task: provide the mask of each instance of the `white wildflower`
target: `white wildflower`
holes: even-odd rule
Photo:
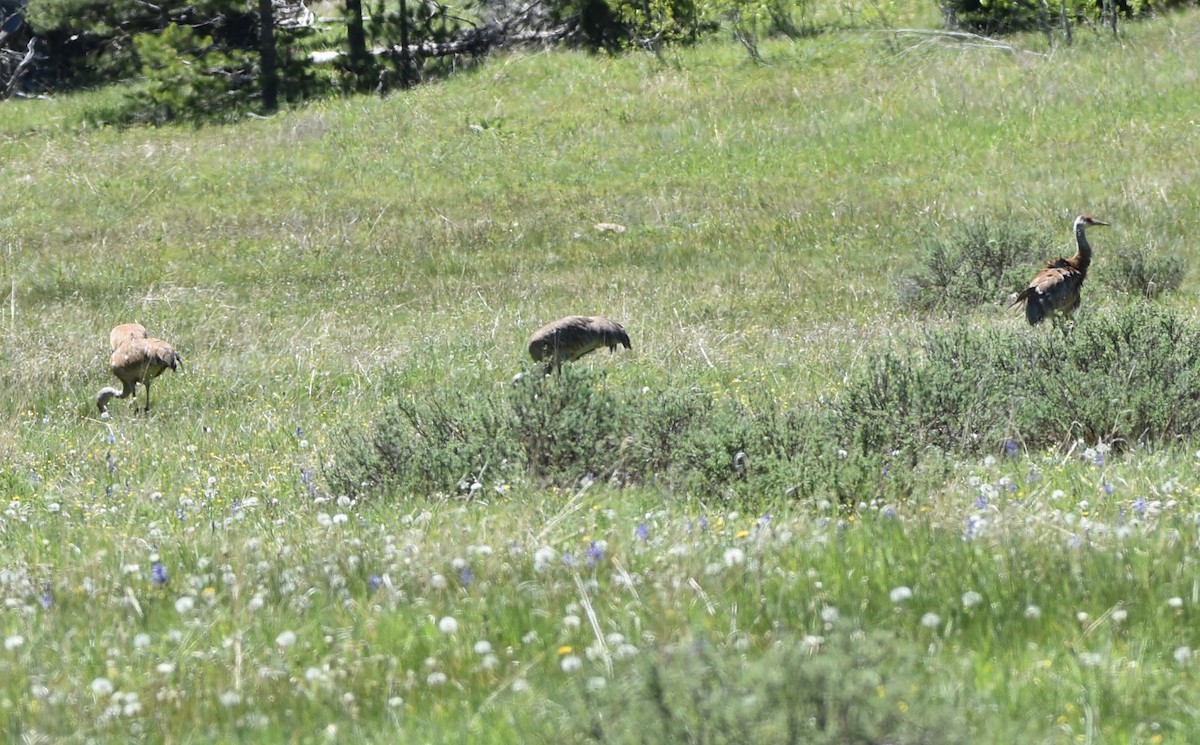
[[[903,602],[912,598],[913,594],[911,588],[904,586],[899,586],[892,589],[889,593],[889,598],[893,604],[897,604]]]
[[[94,695],[98,697],[106,697],[112,694],[114,690],[113,683],[108,679],[104,677],[96,677],[91,683],[91,689]]]
[[[540,547],[534,553],[534,565],[535,571],[541,572],[548,568],[552,561],[556,558],[557,554],[553,548],[547,547]]]
[[[295,644],[297,640],[297,636],[294,632],[287,630],[282,632],[277,636],[275,642],[280,649],[289,647]]]
[[[455,634],[458,629],[458,623],[456,619],[449,616],[447,616],[440,619],[438,623],[438,628],[441,633],[446,634]]]
[[[981,603],[983,599],[980,593],[973,591],[968,591],[962,595],[962,604],[964,608],[969,609],[973,608]]]
[[[931,612],[927,612],[920,618],[920,624],[926,628],[935,629],[940,625],[941,619],[936,613]]]
[[[567,673],[572,673],[579,670],[582,666],[582,660],[578,656],[572,655],[565,655],[560,662],[561,669]]]

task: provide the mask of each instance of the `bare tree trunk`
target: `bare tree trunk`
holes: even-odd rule
[[[272,113],[278,108],[278,78],[276,49],[274,35],[274,9],[272,0],[259,0],[260,30],[260,47],[262,86],[262,105],[265,113]]]
[[[409,21],[406,0],[400,0],[400,31],[402,52],[400,56],[400,85],[405,88],[410,87],[416,83],[413,67],[412,56],[409,52]]]
[[[369,58],[367,50],[362,5],[362,0],[346,0],[348,49],[351,68],[356,77],[356,84],[359,89],[364,89],[368,84],[366,76],[369,65]]]

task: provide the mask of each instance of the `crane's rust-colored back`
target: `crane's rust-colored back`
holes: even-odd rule
[[[601,347],[608,347],[613,353],[618,345],[631,349],[629,336],[621,324],[601,316],[568,316],[541,327],[530,336],[528,343],[529,354],[534,361],[547,361],[547,372],[557,369],[563,362],[575,360]]]
[[[1080,307],[1082,286],[1092,259],[1092,250],[1086,236],[1086,229],[1091,226],[1106,226],[1107,224],[1082,214],[1074,221],[1074,232],[1078,249],[1072,258],[1059,258],[1052,260],[1033,278],[1028,287],[1019,294],[1012,305],[1024,302],[1028,324],[1035,325],[1048,317],[1055,321],[1060,314],[1070,317]]]
[[[138,323],[127,323],[115,326],[110,332],[110,349],[115,352],[124,342],[133,339],[144,339],[148,338],[148,334],[144,326]]]

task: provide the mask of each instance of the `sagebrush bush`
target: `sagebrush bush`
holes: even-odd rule
[[[1011,220],[979,218],[961,222],[948,237],[927,238],[919,249],[919,266],[901,281],[900,294],[902,304],[921,312],[943,312],[951,316],[987,304],[1006,302],[1015,290],[1019,290],[1053,251],[1053,242],[1040,233]]]
[[[959,692],[948,692],[915,642],[906,642],[889,633],[832,630],[822,638],[784,639],[768,654],[748,659],[721,640],[697,639],[656,656],[649,656],[604,687],[589,689],[586,682],[567,687],[558,695],[562,712],[556,724],[563,742],[638,743],[728,743],[765,742],[826,744],[891,743],[898,745],[947,745],[974,741]]]
[[[1145,244],[1129,248],[1125,248],[1106,257],[1097,274],[1102,283],[1115,291],[1152,299],[1163,293],[1175,291],[1181,285],[1186,273],[1186,265],[1180,256],[1158,254]]]
[[[1054,446],[1082,438],[1087,441],[1165,441],[1196,434],[1200,427],[1200,327],[1165,309],[1143,302],[1125,307],[1112,314],[1088,316],[1066,334],[1042,328],[1011,327],[979,330],[965,327],[929,332],[914,353],[885,352],[869,363],[834,404],[842,436],[864,452],[906,451],[915,453],[929,447],[966,452],[998,450],[1007,439],[1020,440],[1030,447]]]
[[[654,485],[666,492],[720,499],[749,508],[778,496],[819,497],[851,503],[904,497],[912,485],[904,476],[909,466],[889,455],[842,451],[829,415],[812,408],[781,409],[767,396],[752,397],[749,405],[690,384],[668,384],[656,389],[630,390],[612,387],[603,375],[579,366],[567,366],[560,375],[527,374],[509,385],[464,396],[460,391],[406,396],[395,401],[366,432],[345,432],[336,446],[336,457],[324,474],[331,490],[338,494],[411,496],[496,494],[515,482],[571,486],[583,479],[606,480],[619,485]]]

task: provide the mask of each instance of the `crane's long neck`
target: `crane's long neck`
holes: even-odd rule
[[[104,387],[98,392],[96,403],[99,410],[102,413],[106,412],[108,403],[114,396],[121,399],[126,398],[133,394],[136,386],[136,381],[129,381],[122,379],[122,390],[120,391],[112,387]]]
[[[1092,258],[1092,249],[1086,237],[1086,224],[1081,221],[1077,221],[1075,225],[1075,235],[1077,243],[1077,251],[1075,257],[1073,257],[1073,262],[1080,271],[1086,273]]]

